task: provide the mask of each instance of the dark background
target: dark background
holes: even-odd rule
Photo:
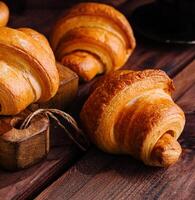
[[[89,0],[2,0],[5,2],[13,9],[11,10],[17,11],[22,10],[25,8],[38,8],[42,9],[47,8],[51,8],[55,9],[62,8],[66,8],[74,3],[83,2],[100,2],[109,4],[114,6],[118,6],[118,5],[127,1],[127,0],[106,0],[108,1],[102,0],[97,1],[92,0],[88,1]],[[131,0],[128,0],[129,1]]]

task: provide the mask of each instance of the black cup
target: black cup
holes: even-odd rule
[[[24,10],[26,6],[26,0],[2,0],[0,1],[4,1],[8,6],[11,11],[11,12],[18,13],[22,13]]]
[[[133,14],[131,19],[136,30],[143,35],[149,38],[169,43],[182,43],[195,44],[195,0],[156,0],[154,3],[148,4],[140,7],[135,10]]]
[[[168,22],[167,23],[172,25],[172,27],[177,29],[179,31],[185,31],[185,32],[193,28],[192,26],[195,26],[195,0],[156,0],[157,8],[162,19],[163,18],[164,18],[164,22]]]

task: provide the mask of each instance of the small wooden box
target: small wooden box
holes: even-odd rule
[[[15,117],[10,117],[4,118],[0,120],[0,124],[1,128],[0,133],[0,165],[4,168],[10,170],[14,170],[24,168],[32,165],[36,163],[41,159],[46,156],[49,150],[49,121],[46,116],[38,116],[33,119],[29,127],[25,129],[18,129],[18,125],[27,115],[26,111]]]
[[[49,126],[50,125],[49,120],[46,116],[39,115],[32,119],[30,126],[25,129],[19,129],[21,122],[33,111],[39,108],[53,108],[64,109],[66,105],[70,103],[75,97],[77,93],[78,85],[78,77],[75,73],[63,66],[59,64],[57,64],[60,76],[60,86],[58,91],[55,97],[48,102],[43,104],[32,104],[29,108],[22,112],[18,115],[9,117],[1,117],[0,120],[0,166],[7,170],[16,170],[25,168],[30,166],[38,162],[46,156],[49,151],[50,147]]]

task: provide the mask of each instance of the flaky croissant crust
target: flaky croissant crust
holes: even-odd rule
[[[46,101],[53,97],[57,91],[59,84],[59,75],[56,67],[55,60],[53,53],[45,37],[39,33],[31,29],[27,28],[18,29],[14,29],[6,27],[0,27],[0,65],[1,69],[0,80],[0,90],[1,94],[0,98],[1,110],[0,114],[15,114],[26,108],[29,104],[38,101]]]
[[[6,26],[8,22],[9,16],[9,10],[7,6],[4,2],[0,1],[0,28],[2,26]]]
[[[67,28],[65,23],[67,20],[72,18],[84,16],[89,17],[94,17],[92,16],[98,17],[98,16],[106,19],[109,20],[118,31],[124,35],[125,40],[127,48],[134,48],[135,46],[135,40],[133,36],[133,32],[126,18],[118,11],[112,7],[110,6],[98,3],[80,3],[75,6],[71,9],[68,9],[65,13],[63,17],[58,21],[53,29],[53,32],[51,38],[51,42],[55,50],[59,42],[62,37],[64,28]],[[114,25],[116,24],[119,28],[118,28]],[[115,33],[119,36],[120,34]],[[113,31],[115,32],[114,29],[113,27]]]
[[[158,141],[164,134],[168,133],[176,140],[182,132],[185,122],[185,118],[182,110],[175,104],[171,98],[171,93],[174,88],[171,79],[163,72],[159,70],[131,71],[124,70],[110,73],[97,83],[95,88],[83,107],[80,116],[84,128],[93,142],[102,149],[108,152],[115,153],[125,153],[130,154],[136,158],[143,160],[147,164],[151,165],[164,166],[169,165],[176,161],[181,152],[180,146],[178,149],[179,153],[176,157],[162,158],[162,154],[158,161],[152,159],[153,150]]]
[[[79,74],[84,80],[90,80],[97,74],[104,72],[109,72],[117,69],[123,66],[131,54],[135,47],[135,39],[130,25],[126,18],[118,11],[112,7],[107,5],[96,3],[81,3],[66,11],[65,15],[57,22],[53,29],[51,37],[51,43],[56,55],[57,59],[66,66],[69,67]],[[78,62],[75,62],[76,59],[83,60],[83,64],[79,66]],[[85,53],[85,59],[83,59],[81,53]],[[98,62],[98,68],[95,66]]]

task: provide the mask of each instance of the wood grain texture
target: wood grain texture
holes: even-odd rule
[[[71,70],[63,65],[59,63],[57,63],[57,68],[59,73],[60,79],[60,83],[59,88],[55,96],[47,102],[41,103],[37,103],[37,107],[44,108],[54,108],[63,110],[69,105],[73,102],[77,94],[78,90],[78,86],[79,78],[76,73],[75,73]],[[35,106],[35,104],[32,105]]]
[[[178,46],[163,44],[156,43],[146,40],[142,39],[144,38],[139,38],[137,48],[124,67],[125,68],[129,68],[137,70],[137,69],[141,70],[149,68],[153,68],[160,69],[164,70],[166,72],[172,77],[181,71],[187,65],[194,59],[195,46]],[[159,47],[160,44],[160,49]]]
[[[42,162],[28,169],[17,172],[12,173],[0,170],[0,199],[6,200],[15,199],[23,199],[32,198],[32,194],[39,192],[58,176],[62,170],[66,169],[79,155],[78,150],[73,147],[69,144],[63,143],[61,140],[61,144],[56,144],[52,149],[46,159]]]
[[[47,190],[36,199],[104,199],[176,199],[194,199],[194,184],[195,172],[193,166],[195,161],[193,156],[194,152],[194,143],[190,141],[184,148],[182,158],[178,163],[167,170],[165,169],[154,168],[145,166],[141,163],[126,156],[120,156],[113,159],[112,155],[107,155],[95,150],[94,155],[90,156],[89,154],[84,158],[84,162],[82,165],[83,160],[78,164],[72,168],[61,178]],[[182,138],[183,142],[189,138],[194,141],[194,132],[188,130],[194,129],[194,118],[193,116],[190,123],[189,117],[186,131]],[[91,173],[92,169],[100,169],[94,174]],[[94,156],[96,157],[96,162],[92,163],[88,161],[93,160]],[[102,161],[103,156],[107,158]],[[68,181],[70,176],[72,181]],[[104,163],[100,164],[97,163]]]
[[[70,199],[97,199],[154,199],[193,199],[195,196],[194,190],[195,182],[195,171],[193,166],[195,165],[195,159],[194,155],[195,151],[195,116],[191,115],[187,115],[187,122],[185,130],[180,139],[183,149],[182,157],[180,159],[175,165],[167,169],[157,168],[145,166],[141,162],[134,159],[129,156],[114,156],[103,153],[96,149],[88,153],[83,159],[70,169],[61,177],[37,197],[37,199]],[[195,76],[193,65],[195,64],[192,62],[174,78],[176,86],[181,87],[181,83],[184,82],[186,87],[190,87],[189,91],[195,89],[191,84],[195,79],[190,78]],[[178,103],[186,110],[189,107],[181,103],[187,98],[188,105],[194,106],[194,99],[190,98],[186,95],[180,95],[181,90],[176,90],[175,96],[182,96],[178,99]],[[187,76],[191,81],[185,81]],[[195,93],[189,93],[190,96]]]
[[[190,101],[194,101],[195,98],[195,83],[192,83],[194,84],[190,87],[189,88],[184,94],[184,96],[182,99],[181,96],[178,100],[179,105],[184,109],[187,111],[195,111],[195,103],[193,102],[194,103],[190,103]]]
[[[195,170],[193,166],[195,161],[194,155],[195,151],[195,137],[194,126],[195,120],[194,116],[187,116],[187,124],[184,132],[180,140],[183,147],[183,153],[179,162],[173,166],[167,169],[154,168],[145,166],[141,163],[127,156],[114,156],[108,155],[96,150],[87,154],[82,161],[77,164],[61,177],[58,181],[53,184],[39,196],[38,195],[37,199],[93,199],[166,199],[194,199]]]
[[[117,157],[105,154],[95,149],[89,151],[85,157],[66,173],[56,182],[39,196],[39,199],[43,198],[52,197],[52,199],[67,199],[73,196],[78,199],[88,194],[89,199],[95,196],[97,198],[128,199],[132,193],[132,197],[137,197],[145,194],[145,199],[157,199],[161,196],[166,195],[165,190],[173,196],[184,193],[180,184],[185,184],[186,196],[179,196],[189,199],[193,197],[193,170],[192,166],[194,161],[193,155],[194,151],[194,134],[188,133],[187,129],[185,136],[182,140],[183,147],[186,147],[187,157],[184,153],[184,159],[175,166],[167,171],[166,170],[146,167],[141,163],[129,157],[122,156]],[[81,154],[78,150],[60,131],[56,130],[52,135],[57,137],[52,138],[53,143],[53,147],[47,158],[43,162],[28,169],[15,173],[9,173],[0,169],[0,199],[22,199],[29,198],[37,194],[60,175],[67,170],[67,168],[79,158]],[[193,79],[191,76],[193,67],[190,70],[188,65],[195,57],[195,46],[172,46],[159,44],[136,36],[138,45],[134,53],[125,66],[126,68],[133,69],[160,68],[165,70],[170,75],[179,77],[180,72],[185,70],[186,74],[181,76],[184,78],[176,78],[183,93],[175,95],[180,97],[181,101],[186,90]],[[38,30],[48,36],[52,26],[63,10],[53,9],[28,9],[19,15],[12,15],[10,20],[9,25],[13,27],[29,26]],[[77,117],[80,109],[88,93],[90,84],[81,85],[75,102],[72,107],[74,116]],[[125,14],[129,15],[132,9],[139,3],[146,3],[147,1],[128,0],[121,8]],[[178,178],[178,174],[182,174],[183,172],[184,176],[177,186]],[[191,78],[183,85],[182,83],[187,74]],[[194,105],[194,100],[189,99],[189,105]],[[190,126],[190,132],[193,128],[193,118]],[[172,191],[176,184],[176,191]]]
[[[15,117],[8,117],[0,119],[1,130],[0,131],[0,166],[7,170],[16,170],[28,167],[38,162],[46,156],[49,150],[49,121],[47,117],[39,116],[33,119],[30,125],[26,128],[22,130],[17,127],[20,122],[24,120],[26,116],[31,112],[24,111]]]
[[[176,86],[176,91],[178,91],[174,93],[174,99],[176,100],[183,96],[186,91],[191,88],[191,87],[195,82],[195,60],[193,60],[190,64],[183,69],[179,74],[174,77],[174,83]]]
[[[66,106],[72,102],[75,97],[77,93],[78,87],[78,76],[72,71],[61,64],[57,63],[57,68],[59,72],[60,76],[60,85],[57,93],[52,99],[47,102],[41,103],[35,103],[29,106],[26,110],[19,114],[15,116],[1,117],[0,120],[0,166],[7,170],[16,170],[26,168],[38,162],[45,157],[46,157],[50,149],[49,140],[49,121],[47,117],[39,116],[35,117],[30,126],[24,129],[19,129],[22,122],[31,112],[40,108],[54,108],[63,110]]]

